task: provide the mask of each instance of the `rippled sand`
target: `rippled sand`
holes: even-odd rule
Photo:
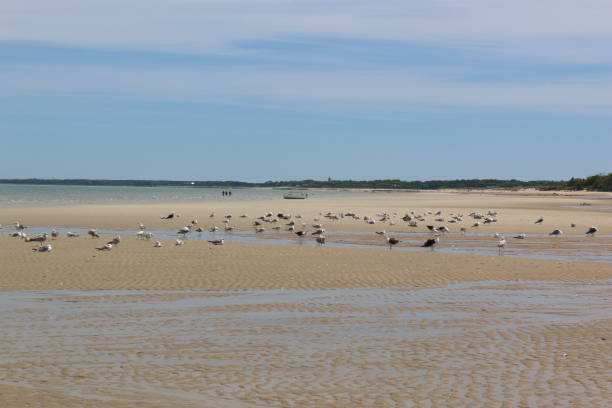
[[[108,253],[94,250],[104,241],[85,237],[52,239],[53,253],[32,253],[33,245],[7,236],[0,230],[0,407],[112,407],[481,407],[604,407],[612,399],[611,296],[612,264],[602,264],[421,251],[231,243],[217,247],[201,241],[175,247],[169,239],[161,249],[152,248],[152,242],[124,236],[120,245]],[[152,228],[180,227],[196,216],[204,228],[220,224],[220,215],[250,213],[249,218],[235,220],[245,225],[265,211],[302,213],[308,223],[322,211],[352,210],[373,216],[378,211],[441,209],[445,212],[499,210],[500,222],[478,229],[487,236],[447,239],[446,245],[484,246],[495,242],[492,233],[542,233],[575,222],[579,231],[595,223],[605,235],[612,231],[612,217],[600,210],[564,208],[587,199],[582,198],[439,194],[374,196],[355,203],[345,198],[293,202],[282,201],[249,203],[95,206],[0,209],[0,224],[19,220],[28,225],[131,228],[140,220]],[[593,251],[609,252],[610,237],[593,238],[573,237],[509,243],[536,252],[553,249],[579,251],[586,245]],[[323,223],[330,231],[363,231],[350,239],[372,243],[376,230],[405,231],[406,225],[384,226],[343,220]],[[170,211],[182,211],[180,222],[162,222],[158,217]],[[533,219],[545,215],[545,226],[535,226]],[[218,213],[215,219],[206,218],[210,211]]]
[[[182,407],[442,407],[451,406],[548,407],[605,407],[612,394],[612,369],[610,328],[612,309],[609,299],[612,281],[587,284],[533,283],[529,285],[498,282],[454,285],[440,288],[298,291],[254,291],[223,293],[169,292],[12,292],[0,296],[0,310],[5,319],[0,338],[0,384],[2,406],[29,406]],[[11,403],[12,397],[23,399],[22,405]]]

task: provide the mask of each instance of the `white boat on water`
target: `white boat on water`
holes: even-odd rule
[[[283,198],[286,199],[306,199],[308,196],[308,194],[304,192],[288,192],[283,194]]]

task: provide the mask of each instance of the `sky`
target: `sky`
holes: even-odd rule
[[[359,179],[399,178],[405,180],[472,178],[564,179],[612,171],[612,3],[608,0],[326,0],[1,0],[0,9],[0,178],[81,178],[267,181],[310,178]]]

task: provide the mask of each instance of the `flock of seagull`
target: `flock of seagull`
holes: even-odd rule
[[[306,230],[307,225],[300,214],[275,213],[268,212],[256,218],[252,223],[255,234],[263,233],[266,229],[265,225],[271,225],[270,229],[280,231],[285,226],[285,231],[290,232],[300,238],[305,238],[310,234],[318,245],[323,246],[326,242],[325,230],[319,219],[324,218],[331,222],[343,219],[363,220],[366,224],[387,223],[391,226],[395,225],[398,218],[407,223],[409,227],[417,228],[420,222],[426,222],[428,216],[438,217],[434,220],[440,223],[444,222],[452,224],[464,222],[464,215],[451,213],[446,221],[442,216],[442,211],[429,211],[419,214],[412,211],[401,217],[396,213],[377,213],[376,217],[366,216],[361,217],[353,211],[338,213],[319,213],[319,217],[313,218],[312,231]],[[46,241],[50,238],[55,239],[60,235],[55,229],[33,237],[28,236],[24,231],[27,227],[19,222],[14,222],[15,232],[8,235],[15,237],[23,238],[25,242],[40,244],[31,250],[38,252],[49,252],[53,250],[53,246]],[[193,219],[185,226],[180,228],[176,233],[178,237],[174,242],[175,246],[183,245],[187,236],[194,232],[203,232],[207,231],[214,233],[222,230],[215,225],[207,230],[200,227],[197,219]],[[432,236],[419,246],[433,250],[440,243],[440,237],[451,231],[447,226],[426,225]],[[498,213],[494,211],[489,211],[485,214],[474,211],[467,216],[473,219],[472,228],[477,228],[484,224],[496,223],[498,219]],[[390,249],[402,242],[398,238],[390,236],[385,230],[375,232],[383,238]],[[120,244],[121,240],[120,236],[116,236],[96,249],[100,251],[109,251]],[[143,223],[139,222],[136,236],[140,239],[149,240],[153,238],[154,234],[148,231]],[[231,224],[232,214],[222,216],[223,230],[229,232],[236,230]],[[503,234],[496,233],[497,243],[500,253],[506,248],[507,240]],[[181,217],[178,212],[172,212],[159,218],[163,220],[175,220]],[[592,226],[584,233],[592,238],[598,231],[598,227]],[[89,229],[87,233],[91,238],[101,238],[100,234],[94,229]],[[224,245],[224,239],[212,239],[207,241],[213,245]],[[555,229],[548,235],[553,236],[559,236],[563,234],[562,229]],[[70,238],[79,237],[78,233],[69,231],[65,235]],[[156,240],[153,245],[156,249],[163,247],[162,241]],[[527,234],[519,234],[512,237],[516,239],[526,239]],[[534,224],[544,224],[544,216],[535,220]],[[467,231],[466,226],[459,229],[461,235],[465,235]],[[216,214],[210,213],[209,218],[214,219]],[[247,218],[248,214],[242,214],[239,218]],[[575,229],[576,225],[571,223],[571,227]]]

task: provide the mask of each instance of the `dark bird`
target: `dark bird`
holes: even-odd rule
[[[590,236],[594,236],[594,235],[598,230],[598,228],[594,226],[591,226],[586,233],[586,235]]]
[[[435,244],[436,246],[439,242],[439,237],[436,236],[436,237],[426,240],[425,243],[420,247],[428,247],[434,250]]]
[[[316,237],[315,240],[320,246],[323,246],[325,244],[326,238],[324,235],[320,235]]]
[[[294,232],[297,236],[302,237],[307,235],[308,231],[296,231]]]
[[[399,239],[392,237],[386,236],[386,240],[388,245],[389,245],[389,249],[390,249],[395,245],[399,244],[401,242]]]
[[[564,233],[563,232],[563,231],[559,229],[556,229],[552,231],[549,235],[554,236],[558,236]]]
[[[224,239],[216,239],[214,240],[208,240],[208,242],[214,245],[223,245],[224,243]]]
[[[535,221],[534,224],[539,224],[543,223],[544,219],[544,217],[541,217]]]
[[[171,219],[180,217],[180,214],[173,212],[165,216],[159,217],[162,219]]]
[[[114,246],[118,245],[120,243],[121,239],[118,235],[111,240],[112,241],[107,242],[107,244],[110,244]]]
[[[88,231],[88,235],[89,235],[93,238],[99,238],[100,236],[96,230],[95,229],[91,229]]]
[[[25,242],[38,242],[42,243],[46,241],[47,239],[48,234],[47,233],[43,233],[43,234],[33,238],[26,237],[25,240]]]

